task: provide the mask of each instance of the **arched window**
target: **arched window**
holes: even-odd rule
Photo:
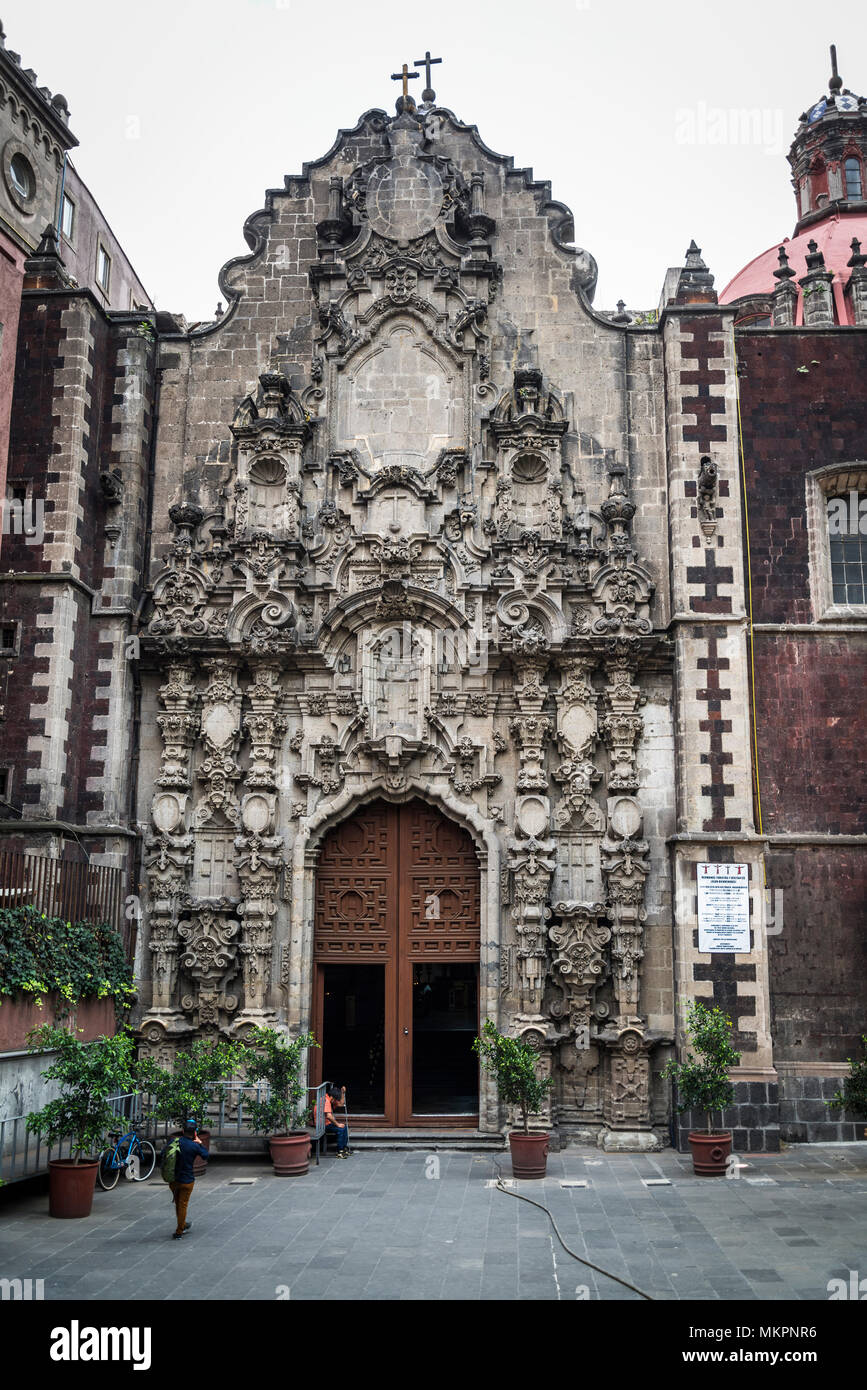
[[[844,164],[845,180],[845,195],[846,199],[860,200],[863,196],[863,185],[861,165],[858,158],[851,156],[846,159]]]

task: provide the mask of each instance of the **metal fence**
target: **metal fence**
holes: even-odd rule
[[[126,870],[122,868],[56,859],[3,847],[0,851],[0,905],[7,907],[31,906],[49,916],[56,916],[70,922],[109,923],[122,937],[127,958],[132,959],[135,947],[136,920],[127,920],[125,913]]]
[[[67,1139],[50,1149],[26,1130],[27,1114],[0,1120],[0,1181],[5,1184],[47,1173],[49,1160],[70,1157],[70,1141]],[[209,1109],[203,1128],[208,1128],[212,1139],[225,1140],[248,1138],[254,1133],[246,1117],[251,1099],[266,1100],[270,1089],[261,1083],[255,1084],[227,1082],[214,1088],[217,1094]],[[126,1131],[140,1123],[142,1136],[150,1138],[159,1152],[170,1132],[176,1132],[177,1126],[169,1121],[156,1121],[149,1112],[149,1095],[137,1091],[113,1096],[109,1103],[117,1121],[115,1127]],[[317,1150],[317,1163],[325,1132],[324,1102],[325,1086],[307,1088],[315,1120],[309,1131]]]
[[[49,1160],[71,1158],[71,1139],[63,1139],[55,1146],[45,1146],[39,1138],[27,1131],[27,1114],[22,1114],[0,1121],[0,1182],[6,1184],[47,1173]],[[113,1096],[109,1101],[112,1111],[127,1128],[141,1119],[143,1098],[140,1093]]]

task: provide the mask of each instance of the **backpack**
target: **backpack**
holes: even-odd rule
[[[177,1160],[179,1153],[179,1138],[174,1138],[167,1145],[162,1156],[160,1171],[162,1180],[168,1183],[175,1181],[175,1175]]]

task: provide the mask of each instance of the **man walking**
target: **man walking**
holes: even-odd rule
[[[195,1180],[193,1170],[193,1164],[196,1157],[209,1158],[209,1151],[199,1142],[195,1123],[188,1120],[178,1141],[178,1150],[175,1167],[175,1178],[170,1184],[176,1210],[176,1229],[172,1238],[176,1240],[182,1238],[185,1232],[191,1230],[191,1223],[186,1222],[186,1215]]]

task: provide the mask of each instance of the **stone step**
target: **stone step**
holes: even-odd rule
[[[503,1135],[461,1130],[414,1130],[358,1129],[353,1127],[350,1119],[350,1146],[357,1150],[387,1150],[425,1151],[449,1150],[467,1152],[501,1152],[506,1146],[506,1140]]]

